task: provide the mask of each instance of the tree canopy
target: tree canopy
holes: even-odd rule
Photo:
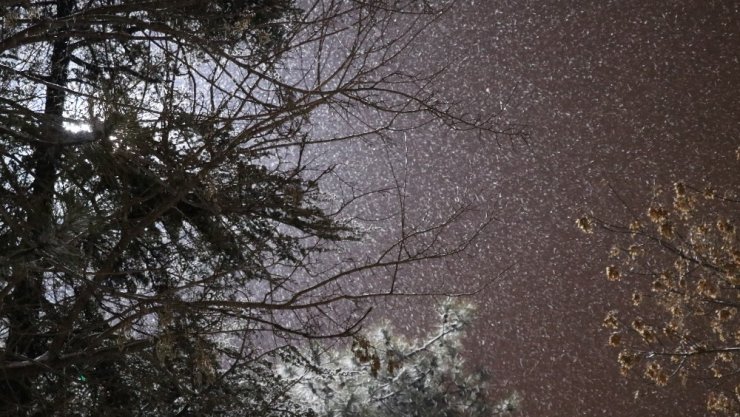
[[[470,304],[447,300],[438,307],[438,323],[436,328],[412,342],[394,332],[390,325],[379,326],[374,330],[355,337],[351,349],[318,355],[313,367],[287,367],[282,372],[292,383],[292,391],[321,416],[376,417],[390,416],[427,417],[488,417],[508,414],[517,410],[520,398],[516,394],[496,403],[491,398],[485,369],[474,372],[467,370],[461,352],[463,338],[471,322],[473,309]]]
[[[298,415],[301,408],[285,400],[287,386],[272,370],[275,361],[302,361],[289,342],[294,338],[322,338],[353,335],[367,312],[366,299],[394,293],[399,265],[459,253],[475,234],[456,239],[439,239],[467,207],[436,224],[410,225],[401,209],[395,216],[402,230],[397,240],[373,255],[326,265],[320,258],[342,241],[362,238],[348,209],[366,194],[352,189],[344,195],[326,195],[319,186],[332,174],[332,166],[316,166],[308,156],[313,145],[329,146],[361,138],[387,140],[414,119],[416,126],[435,121],[447,128],[509,133],[493,120],[463,114],[433,91],[436,72],[415,72],[398,63],[427,24],[450,6],[451,2],[322,0],[294,2],[289,0],[33,0],[0,2],[0,308],[0,415]],[[352,286],[352,280],[385,276],[383,288]],[[315,123],[318,113],[333,126],[319,129]]]
[[[670,192],[659,190],[643,212],[625,224],[592,215],[578,219],[577,224],[586,233],[603,232],[615,241],[610,264],[605,266],[606,278],[623,286],[630,291],[630,298],[614,304],[627,306],[609,312],[602,324],[609,331],[608,344],[618,350],[617,360],[624,375],[637,374],[661,387],[676,382],[684,385],[702,383],[707,392],[707,410],[726,415],[736,415],[740,407],[740,330],[740,248],[736,225],[739,200],[732,190],[698,189],[677,181]]]

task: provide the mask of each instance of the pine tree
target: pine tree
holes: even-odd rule
[[[353,335],[368,311],[362,300],[394,292],[395,275],[390,273],[387,287],[372,292],[346,287],[345,282],[397,265],[453,254],[465,249],[467,238],[447,246],[438,238],[452,222],[411,229],[373,259],[349,260],[331,267],[321,263],[321,255],[344,240],[360,238],[345,210],[359,195],[334,201],[320,191],[321,181],[332,172],[331,166],[312,166],[308,156],[312,145],[332,146],[354,138],[387,139],[409,115],[459,128],[495,131],[493,123],[462,115],[430,90],[434,76],[399,69],[400,57],[439,9],[413,1],[304,1],[302,10],[289,0],[55,0],[0,2],[0,396],[0,415],[41,415],[293,415],[297,409],[286,400],[284,383],[270,371],[273,362],[302,360],[290,347],[293,338],[323,338]],[[318,111],[347,129],[310,129]],[[393,25],[404,28],[390,38],[382,29]]]
[[[468,304],[448,300],[439,307],[439,326],[413,343],[393,332],[389,326],[380,326],[374,331],[356,337],[350,349],[316,354],[313,367],[301,366],[285,367],[282,374],[293,380],[295,397],[322,416],[380,417],[391,416],[446,417],[485,417],[513,413],[517,408],[520,399],[514,394],[502,401],[494,402],[490,397],[486,371],[471,372],[466,370],[461,351],[465,330],[472,318],[472,306]],[[315,350],[323,352],[322,347],[317,346]]]

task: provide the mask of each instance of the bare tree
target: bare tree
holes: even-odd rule
[[[730,415],[740,410],[740,319],[737,311],[740,306],[740,249],[736,227],[739,199],[730,192],[718,192],[710,188],[702,191],[677,182],[672,193],[658,192],[654,200],[645,208],[644,215],[633,219],[631,223],[620,225],[595,216],[587,216],[578,220],[577,225],[588,234],[596,230],[607,233],[617,242],[612,251],[613,262],[605,268],[606,278],[631,288],[631,311],[610,311],[602,324],[610,331],[608,344],[620,350],[617,356],[623,374],[627,375],[637,369],[647,379],[660,386],[668,385],[674,379],[685,385],[691,380],[708,384],[707,407],[709,411]]]
[[[354,334],[368,310],[363,300],[395,293],[396,272],[401,265],[459,253],[475,236],[475,231],[451,243],[440,238],[466,210],[465,206],[441,223],[412,226],[401,209],[399,216],[400,239],[370,257],[327,265],[320,258],[343,241],[361,238],[347,209],[367,194],[351,193],[332,200],[318,188],[332,172],[331,166],[315,166],[307,156],[312,147],[360,139],[385,140],[399,130],[440,120],[450,129],[472,129],[493,134],[517,134],[491,119],[464,114],[433,91],[436,72],[411,71],[402,59],[426,26],[454,3],[445,1],[381,0],[312,0],[295,4],[289,0],[56,0],[52,1],[3,1],[0,17],[0,250],[0,413],[15,415],[199,415],[237,410],[258,415],[289,415],[299,412],[284,401],[285,391],[269,370],[273,354],[291,357],[290,338],[323,338]],[[382,274],[386,286],[370,291],[350,284],[360,279],[374,279]]]

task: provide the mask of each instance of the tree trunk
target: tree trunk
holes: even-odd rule
[[[40,324],[44,298],[43,277],[44,264],[40,253],[49,242],[54,226],[53,210],[55,185],[58,177],[57,166],[60,159],[61,149],[54,137],[49,137],[31,144],[33,151],[31,158],[34,175],[28,209],[28,232],[21,241],[20,246],[27,251],[28,261],[26,267],[13,270],[16,285],[7,304],[9,308],[7,312],[9,332],[5,349],[8,357],[14,360],[24,360],[36,358],[45,352],[45,331]],[[61,125],[64,111],[65,93],[64,87],[67,81],[69,62],[69,39],[59,32],[57,39],[53,43],[44,110],[47,122]],[[25,415],[34,402],[32,379],[28,377],[5,378],[0,389],[0,415]],[[74,5],[74,0],[58,0],[57,5],[57,17],[63,17],[72,13]],[[51,132],[56,129],[44,129]]]

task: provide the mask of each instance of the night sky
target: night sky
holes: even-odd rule
[[[467,201],[497,219],[465,256],[404,271],[408,289],[428,290],[477,288],[509,269],[472,299],[478,306],[478,318],[467,344],[470,367],[484,366],[493,372],[492,389],[500,396],[515,390],[523,396],[522,416],[664,416],[704,414],[704,391],[675,383],[661,390],[640,379],[620,377],[614,351],[605,346],[608,334],[599,326],[606,312],[622,304],[627,292],[622,286],[605,281],[604,271],[611,242],[582,236],[573,223],[583,213],[594,213],[620,222],[629,219],[629,210],[619,202],[619,198],[636,208],[645,207],[658,187],[668,187],[680,180],[700,188],[710,183],[737,194],[740,165],[734,153],[740,143],[740,63],[740,6],[731,1],[462,1],[420,39],[407,63],[411,67],[453,64],[439,85],[446,96],[461,102],[470,113],[491,114],[503,109],[501,122],[525,125],[528,138],[491,137],[428,127],[411,133],[386,146],[358,145],[342,159],[343,176],[379,183],[389,180],[389,162],[406,177],[409,209],[419,219],[444,217],[458,203]],[[397,325],[411,332],[429,320],[428,300],[394,299],[376,316],[396,318]]]

